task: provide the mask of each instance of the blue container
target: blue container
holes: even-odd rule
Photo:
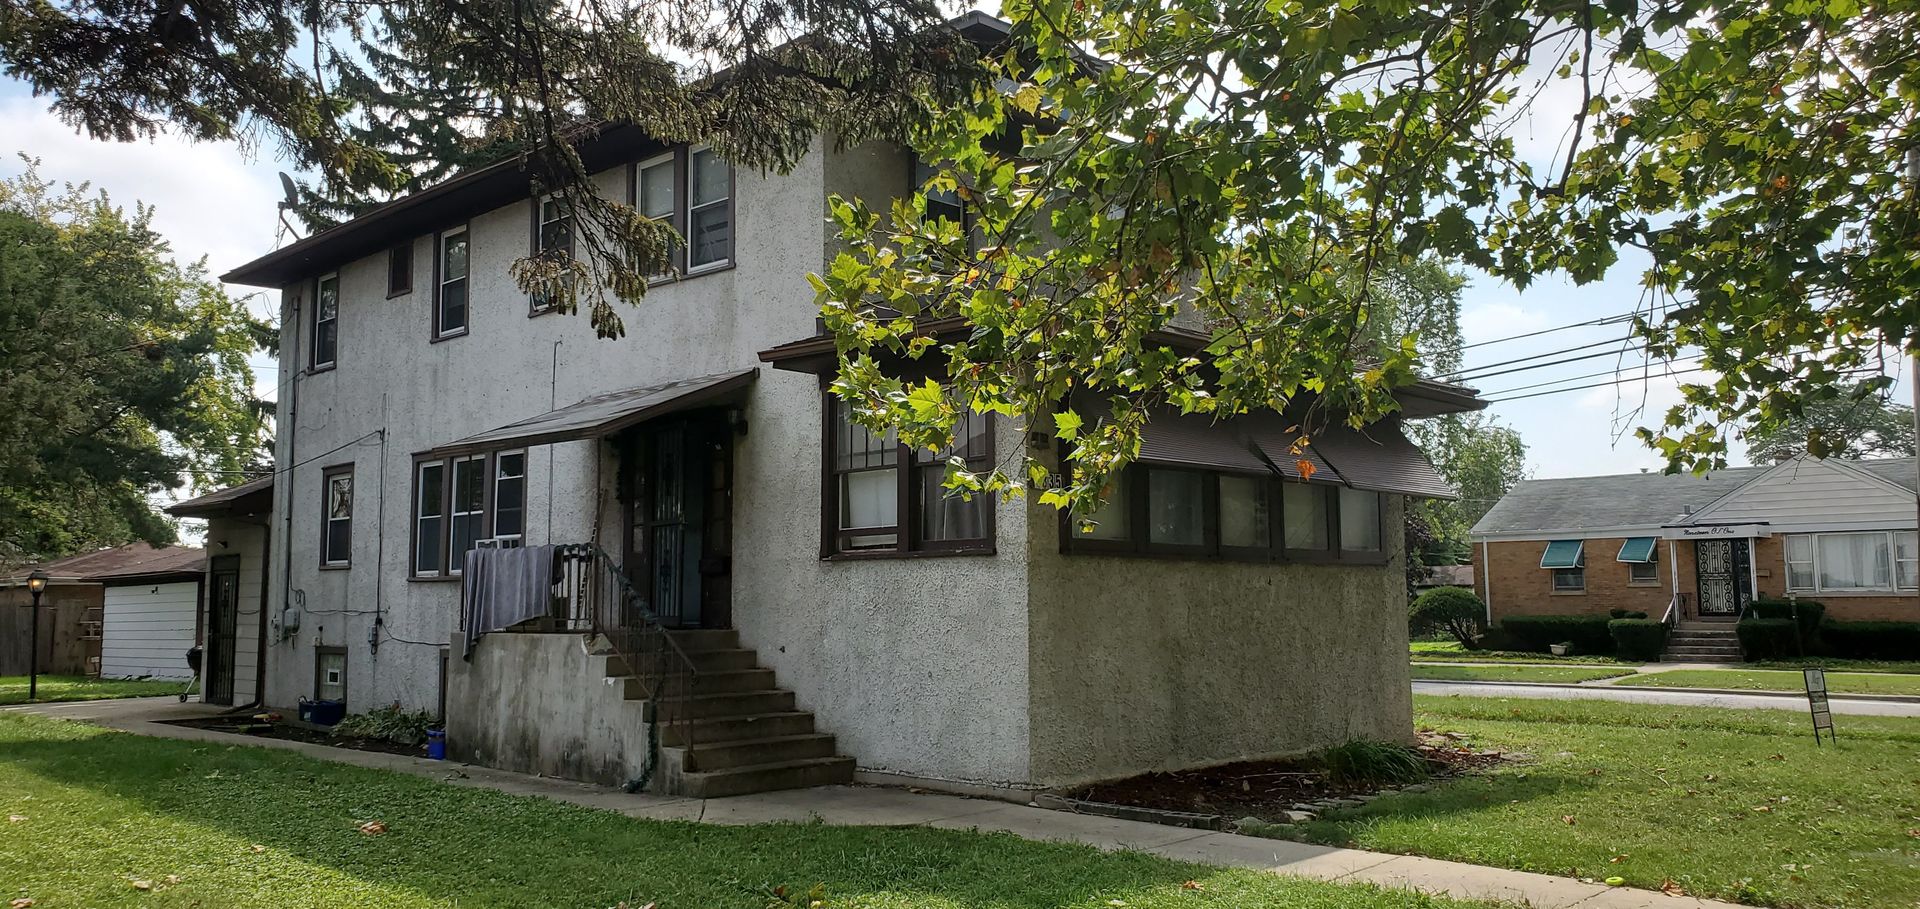
[[[299,717],[301,721],[314,724],[331,726],[340,722],[345,717],[345,703],[338,700],[312,700],[299,702]]]
[[[429,729],[427,733],[427,758],[434,760],[445,760],[446,754],[445,731],[438,729]]]

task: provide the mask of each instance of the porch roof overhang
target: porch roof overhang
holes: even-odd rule
[[[758,367],[679,380],[598,395],[561,408],[457,440],[422,453],[430,457],[452,456],[477,452],[609,437],[649,420],[701,407],[736,402],[758,377]]]
[[[1394,391],[1394,398],[1400,405],[1399,417],[1418,419],[1485,409],[1487,403],[1474,388],[1428,379],[1419,379]],[[820,334],[784,343],[758,352],[759,358],[774,368],[823,375],[835,369],[838,353],[835,340],[831,335]],[[1203,332],[1170,327],[1149,332],[1145,337],[1147,343],[1164,346],[1185,353],[1196,353],[1212,343],[1212,336]],[[971,330],[960,317],[927,320],[919,326],[920,334],[936,338],[959,338]]]
[[[232,516],[260,515],[271,512],[274,477],[269,475],[176,503],[165,509],[168,513],[177,517],[206,518]]]

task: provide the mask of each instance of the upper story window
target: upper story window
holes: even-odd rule
[[[574,218],[571,206],[562,196],[551,196],[537,201],[535,208],[531,251],[534,256],[551,255],[564,261],[571,259],[575,253],[574,238]],[[554,310],[554,301],[544,294],[536,293],[529,297],[530,314],[537,315]]]
[[[450,337],[465,333],[469,325],[470,233],[463,225],[441,233],[436,240],[436,278],[434,320],[434,335],[436,339]]]
[[[924,191],[923,217],[928,220],[944,220],[959,225],[963,231],[970,231],[972,226],[969,214],[956,188],[928,189],[925,185],[941,173],[938,168],[916,157],[914,172],[914,191]]]
[[[710,148],[680,149],[636,164],[633,182],[634,206],[646,217],[669,224],[684,240],[684,245],[670,253],[670,267],[689,274],[721,268],[734,262],[734,228],[733,167]]]
[[[1384,501],[1379,493],[1320,484],[1281,482],[1268,475],[1240,474],[1186,467],[1135,464],[1128,467],[1113,481],[1105,505],[1088,519],[1067,515],[1063,548],[1068,551],[1182,556],[1247,561],[1334,561],[1380,565],[1386,558],[1381,516]]]
[[[1851,592],[1890,592],[1920,588],[1920,551],[1914,531],[1874,531],[1870,532],[1803,534],[1788,535],[1785,540],[1785,559],[1787,567],[1787,586],[1790,591],[1828,593]]]
[[[351,558],[353,497],[353,474],[351,464],[326,469],[323,473],[323,513],[324,527],[321,545],[321,564],[325,567],[347,567]]]
[[[317,280],[312,319],[313,340],[310,351],[310,367],[315,370],[330,368],[335,365],[337,356],[339,298],[339,277],[337,273],[321,277]]]
[[[409,294],[412,288],[413,245],[411,241],[406,241],[388,250],[387,277],[387,294],[389,298]]]
[[[949,460],[958,456],[972,471],[986,471],[992,462],[992,424],[989,416],[969,413],[956,423],[954,443],[939,451],[915,451],[898,442],[892,431],[877,435],[849,419],[843,403],[828,396],[830,434],[825,444],[828,476],[826,509],[830,534],[825,546],[829,553],[896,554],[921,551],[982,552],[992,550],[992,497],[984,495],[964,496],[945,489],[944,482]]]

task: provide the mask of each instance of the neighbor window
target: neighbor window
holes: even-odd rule
[[[1875,531],[1863,532],[1791,535],[1785,538],[1788,589],[1793,591],[1832,592],[1894,591],[1920,587],[1920,556],[1913,531]]]
[[[456,574],[462,571],[465,555],[481,537],[485,522],[486,470],[488,459],[483,455],[453,459],[451,467],[449,572]]]
[[[347,652],[345,648],[335,647],[315,647],[315,673],[314,694],[315,700],[330,700],[345,703],[347,699]]]
[[[434,333],[436,338],[452,337],[466,332],[469,324],[470,236],[465,226],[441,233],[437,242],[435,310]]]
[[[1551,571],[1551,589],[1555,592],[1575,593],[1584,591],[1584,540],[1555,540],[1549,542],[1543,551],[1540,567]]]
[[[338,336],[339,282],[338,274],[321,277],[317,282],[313,310],[313,339],[310,353],[311,359],[310,366],[315,370],[330,368],[336,364]]]
[[[1571,568],[1554,569],[1552,576],[1552,587],[1555,592],[1581,592],[1585,590],[1584,577],[1584,566]]]
[[[732,167],[711,149],[699,149],[690,153],[689,176],[689,197],[687,238],[689,259],[688,272],[723,264],[731,259],[733,244]]]
[[[892,431],[878,435],[850,420],[841,401],[828,397],[831,428],[827,444],[828,502],[831,534],[826,546],[829,552],[981,551],[991,547],[991,497],[983,494],[968,496],[945,489],[944,481],[950,460],[957,458],[971,471],[989,470],[993,454],[990,417],[969,413],[956,421],[954,443],[939,451],[914,451],[899,443]],[[903,464],[909,473],[902,478]]]
[[[1658,562],[1652,561],[1633,563],[1629,564],[1629,584],[1658,584]]]
[[[445,486],[446,466],[444,462],[433,461],[419,463],[416,478],[414,520],[415,528],[413,569],[416,576],[436,576],[443,570],[445,546]]]
[[[351,530],[353,506],[353,475],[351,466],[339,466],[323,471],[324,505],[324,526],[322,544],[322,565],[329,567],[344,567],[350,563],[352,535]]]
[[[574,219],[570,204],[561,196],[550,196],[537,202],[534,212],[532,252],[534,256],[549,256],[561,262],[570,261],[574,254]],[[536,315],[554,310],[554,300],[546,294],[536,293],[529,297],[530,313]]]
[[[508,451],[422,459],[415,462],[415,487],[412,511],[413,535],[412,577],[425,579],[458,577],[462,573],[465,554],[486,539],[501,541],[499,545],[519,545],[526,533],[529,456],[525,450]]]
[[[1065,550],[1072,551],[1181,555],[1247,561],[1348,561],[1375,565],[1383,559],[1379,493],[1323,485],[1283,482],[1270,475],[1241,474],[1155,464],[1128,466],[1116,479],[1091,528],[1078,515],[1067,518]]]
[[[391,248],[388,252],[388,297],[394,297],[409,293],[412,288],[412,244],[409,240]]]
[[[524,534],[525,518],[526,454],[523,450],[498,454],[495,459],[492,524],[492,538],[519,540]]]

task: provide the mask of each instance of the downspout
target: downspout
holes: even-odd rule
[[[1487,628],[1491,629],[1493,624],[1492,611],[1490,541],[1482,540],[1482,559],[1481,572],[1484,576],[1482,580],[1483,592],[1483,603],[1485,607]]]
[[[260,615],[256,623],[257,640],[256,657],[256,674],[254,698],[249,706],[261,706],[265,703],[264,690],[267,668],[267,611],[270,604],[269,588],[264,579],[260,587]],[[270,563],[272,540],[272,520],[263,521],[262,570]]]
[[[297,423],[298,393],[302,371],[296,366],[288,383],[287,421],[285,425],[287,465],[284,484],[276,480],[275,498],[280,500],[280,486],[285,485],[284,502],[281,506],[284,531],[282,545],[284,550],[281,607],[283,617],[291,598],[292,534],[292,508],[297,446]],[[303,335],[300,331],[300,314],[303,295],[296,295],[287,317],[282,324],[294,326],[294,360],[296,364]],[[265,677],[256,680],[256,699],[264,700]],[[262,636],[264,640],[267,617],[264,613],[261,618]],[[262,666],[265,662],[264,651],[262,647]]]

